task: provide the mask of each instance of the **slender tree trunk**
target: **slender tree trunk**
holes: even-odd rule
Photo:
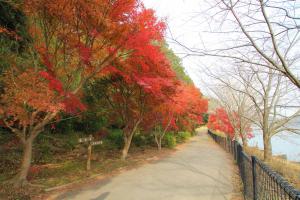
[[[271,160],[272,156],[272,150],[271,139],[268,135],[264,135],[264,139],[263,137],[264,143],[264,161],[268,162],[269,161]]]
[[[23,149],[23,155],[20,172],[19,172],[14,180],[14,185],[17,187],[24,186],[27,182],[27,178],[30,166],[31,166],[32,150],[33,138],[30,137],[25,141]]]
[[[123,147],[121,159],[124,160],[126,160],[131,143],[133,137],[138,127],[142,120],[143,119],[139,119],[135,124],[134,126],[131,130],[125,129],[123,129],[124,133],[123,131],[124,137],[124,147]],[[126,132],[127,131],[129,132]]]
[[[23,153],[21,165],[19,173],[11,180],[15,187],[21,187],[27,184],[28,181],[27,180],[28,173],[31,165],[32,155],[33,144],[34,140],[38,135],[41,131],[42,130],[35,130],[33,131],[29,131],[28,135],[30,136],[26,139],[25,140],[25,136],[23,140],[22,139],[23,147]]]
[[[161,151],[162,147],[162,137],[160,137],[159,140],[158,146],[158,150]]]
[[[158,150],[160,151],[161,149],[161,145],[162,139],[160,135],[158,134],[160,133],[155,133],[154,136],[155,136],[155,140],[157,145]]]
[[[121,159],[124,160],[126,160],[126,158],[128,154],[128,153],[131,143],[134,133],[134,131],[132,131],[128,136],[125,132],[124,135],[125,133],[124,138],[124,146],[122,151],[122,155]]]
[[[248,142],[246,137],[248,137],[242,134],[244,133],[239,134],[241,135],[242,142],[244,147],[247,147],[248,146]]]
[[[170,118],[168,123],[164,130],[162,132],[160,131],[159,130],[157,134],[155,134],[155,138],[158,148],[159,151],[161,151],[162,145],[162,140],[164,137],[167,131],[167,130],[171,123],[173,116],[173,114]]]

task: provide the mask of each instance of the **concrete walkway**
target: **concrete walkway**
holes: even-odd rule
[[[58,200],[64,199],[77,200],[226,200],[230,200],[233,189],[232,183],[233,167],[233,162],[229,154],[226,153],[216,144],[212,140],[208,135],[202,132],[197,136],[192,139],[186,145],[171,156],[155,163],[145,165],[137,169],[131,170],[108,180],[97,183],[93,185],[84,187],[79,190],[67,192],[59,196]]]

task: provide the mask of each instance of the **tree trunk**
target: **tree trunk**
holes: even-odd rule
[[[272,152],[271,139],[269,136],[264,136],[264,160],[265,161],[267,162],[271,160],[272,156]]]
[[[124,138],[124,146],[122,151],[122,155],[121,159],[124,160],[126,160],[126,158],[128,154],[128,153],[131,143],[134,133],[135,132],[131,132],[128,136],[125,132],[124,135],[125,133]]]
[[[158,150],[161,151],[162,145],[162,137],[159,138]]]
[[[157,146],[158,150],[160,151],[161,150],[161,146],[162,144],[161,145],[162,141],[162,137],[157,134],[155,134],[155,139]]]
[[[25,142],[23,151],[23,155],[20,172],[17,175],[14,181],[14,185],[17,187],[19,187],[24,186],[27,182],[27,178],[30,166],[31,166],[32,150],[33,138],[28,138]]]
[[[242,142],[244,147],[247,147],[248,146],[248,142],[246,137],[248,137],[242,134],[240,134],[241,136]]]

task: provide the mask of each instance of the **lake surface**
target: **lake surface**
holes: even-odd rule
[[[300,135],[299,135],[292,133],[280,133],[277,135],[273,136],[271,140],[272,146],[273,155],[280,155],[284,154],[287,155],[287,159],[291,161],[293,161],[300,162]],[[254,131],[254,138],[250,139],[249,142],[249,146],[257,146],[259,149],[263,150],[263,139],[261,131]]]

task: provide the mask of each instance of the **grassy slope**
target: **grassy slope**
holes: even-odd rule
[[[300,164],[298,163],[288,161],[279,157],[273,156],[271,162],[267,163],[272,169],[280,174],[285,178],[296,188],[300,190]],[[246,149],[245,147],[245,152],[250,155],[254,155],[258,157],[261,160],[263,160],[263,151],[258,149],[257,147],[247,147]],[[219,131],[214,131],[214,134],[218,135],[225,138],[225,134]]]
[[[300,164],[298,163],[288,161],[279,157],[273,156],[272,159],[272,161],[267,163],[274,171],[276,171],[289,181],[293,186],[300,190]],[[263,160],[263,151],[255,147],[248,147],[244,149],[248,154],[257,156],[260,160]]]

